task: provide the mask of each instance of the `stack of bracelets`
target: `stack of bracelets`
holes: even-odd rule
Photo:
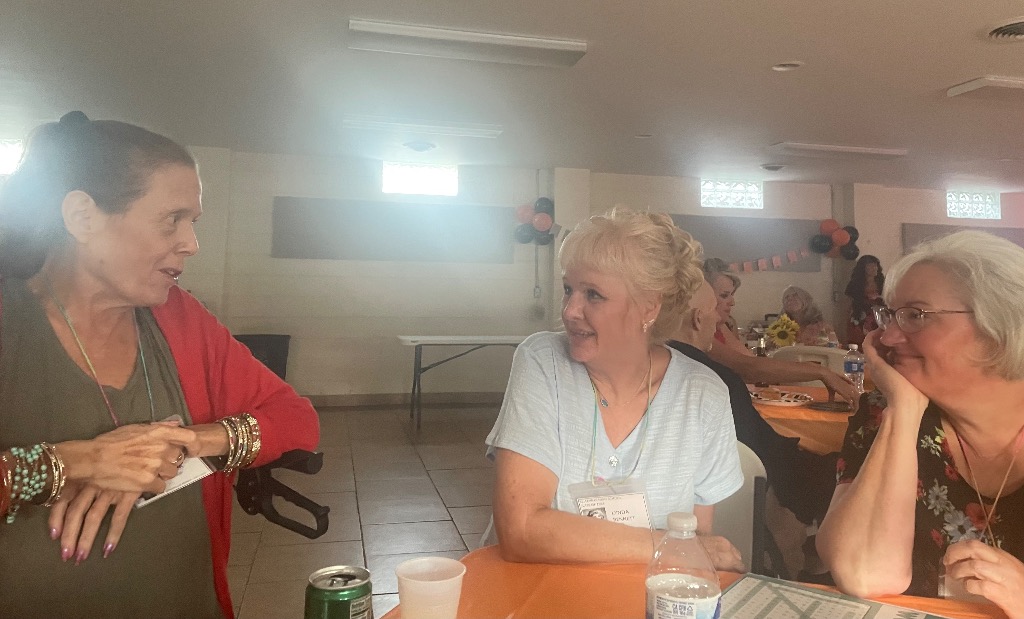
[[[261,448],[261,437],[260,430],[257,420],[247,412],[237,416],[221,418],[219,422],[225,429],[228,435],[229,443],[229,449],[223,468],[224,473],[230,473],[237,469],[251,465],[258,455]]]
[[[21,505],[25,503],[41,504],[45,507],[51,507],[60,497],[66,482],[66,474],[63,461],[53,445],[44,442],[27,448],[11,447],[9,455],[0,453],[0,514],[4,515],[8,524],[13,523]],[[44,491],[49,487],[49,495]]]

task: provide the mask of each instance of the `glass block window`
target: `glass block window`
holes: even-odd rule
[[[387,162],[383,162],[383,175],[382,192],[390,194],[407,194],[445,196],[458,196],[458,165],[418,164]]]
[[[763,190],[761,182],[707,180],[701,179],[701,206],[708,208],[724,208],[763,209]]]
[[[985,219],[996,220],[1001,219],[1000,193],[968,192],[951,192],[946,194],[947,210],[947,218]]]
[[[23,144],[21,140],[0,140],[0,176],[10,175],[16,168],[20,161],[23,150]]]

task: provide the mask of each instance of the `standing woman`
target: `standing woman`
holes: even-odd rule
[[[124,122],[88,120],[80,111],[35,130],[18,170],[7,180],[0,195],[0,510],[7,518],[0,525],[0,604],[6,617],[232,617],[226,578],[232,502],[231,474],[236,468],[266,464],[292,448],[313,449],[318,441],[318,418],[309,403],[257,361],[200,303],[175,285],[187,259],[199,249],[193,227],[201,212],[201,189],[195,162],[184,148],[164,137]],[[223,470],[140,508],[132,508],[142,492],[161,492],[187,458],[223,456]],[[176,415],[185,427],[160,421]]]
[[[990,599],[1013,619],[1024,616],[1024,364],[1024,250],[1006,240],[980,232],[960,232],[920,245],[891,268],[883,293],[887,305],[874,308],[879,328],[865,338],[865,354],[879,393],[863,395],[859,412],[851,418],[838,469],[838,486],[817,537],[817,549],[842,590],[863,597],[903,593],[935,597],[950,584]]]
[[[503,405],[486,444],[497,465],[493,513],[502,555],[511,561],[565,563],[602,562],[647,563],[664,533],[668,513],[678,511],[695,513],[699,534],[718,569],[743,569],[737,550],[723,538],[711,536],[715,504],[735,492],[742,484],[728,390],[710,369],[663,345],[666,338],[679,329],[691,298],[702,282],[698,245],[666,215],[617,209],[579,224],[566,239],[558,254],[563,273],[562,333],[543,332],[532,335],[517,348]],[[591,517],[603,509],[608,519]]]
[[[849,344],[862,345],[865,335],[878,327],[874,318],[872,307],[878,305],[884,305],[882,295],[885,279],[879,259],[872,255],[863,255],[858,259],[844,294],[849,298],[850,310],[847,326],[847,338]]]

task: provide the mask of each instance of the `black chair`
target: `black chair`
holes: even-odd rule
[[[308,474],[316,474],[322,467],[324,454],[300,450],[293,450],[283,454],[281,458],[261,467],[240,470],[235,486],[237,501],[244,511],[251,515],[261,514],[269,521],[311,539],[315,539],[327,532],[329,525],[329,507],[318,504],[277,480],[272,475],[273,469],[282,468]],[[281,515],[273,505],[273,499],[276,495],[311,514],[315,522],[315,528]]]

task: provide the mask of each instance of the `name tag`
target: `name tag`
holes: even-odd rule
[[[177,475],[166,483],[165,490],[159,494],[145,493],[135,502],[135,508],[141,508],[167,495],[198,481],[214,472],[204,459],[197,457],[190,457],[185,459],[178,471]]]
[[[581,516],[597,518],[631,526],[651,529],[651,522],[643,482],[637,479],[592,482],[582,482],[570,485],[568,489]]]

